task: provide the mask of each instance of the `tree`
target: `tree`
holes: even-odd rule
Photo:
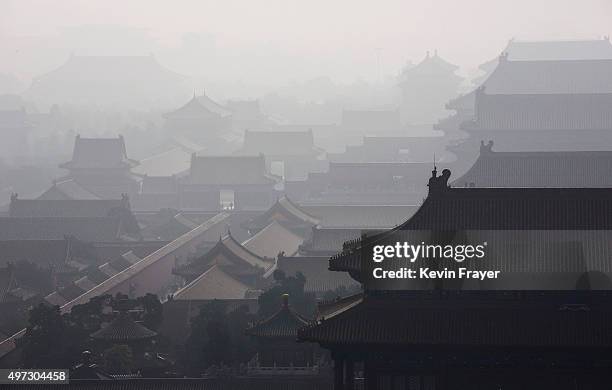
[[[131,348],[126,345],[114,345],[103,352],[103,361],[105,370],[110,373],[115,374],[128,374],[132,371],[134,364],[133,356]]]
[[[143,325],[150,329],[157,331],[163,320],[163,307],[156,294],[147,293],[146,295],[137,298],[137,304],[143,308],[144,312],[142,317]]]
[[[271,316],[281,307],[283,294],[288,294],[293,308],[302,315],[308,317],[312,317],[316,307],[315,295],[311,294],[305,293],[304,289],[306,282],[304,275],[299,272],[292,276],[286,276],[284,272],[274,273],[275,284],[269,289],[260,295],[258,299],[259,309],[258,313],[261,318],[265,318]]]
[[[145,326],[155,329],[162,323],[162,307],[157,297],[151,294],[133,300],[124,302],[119,294],[115,299],[109,295],[95,297],[86,303],[74,306],[68,314],[61,315],[58,306],[51,307],[47,305],[41,304],[29,311],[29,325],[24,336],[20,340],[18,345],[23,348],[21,365],[25,368],[63,368],[72,366],[79,359],[83,351],[92,349],[93,345],[89,335],[101,328],[102,323],[111,321],[116,317],[113,312],[105,309],[120,302],[126,308],[142,307],[142,318]]]
[[[70,362],[66,355],[66,351],[69,347],[68,328],[60,313],[58,306],[48,306],[41,303],[30,311],[29,325],[24,336],[19,341],[19,345],[23,347],[23,365],[28,368],[61,368],[69,366]]]
[[[198,314],[191,321],[191,331],[186,343],[185,348],[184,363],[188,370],[194,374],[198,374],[211,365],[223,363],[226,357],[227,349],[229,342],[229,335],[227,328],[226,306],[219,301],[215,300],[202,306]]]
[[[236,366],[251,359],[254,353],[254,344],[243,332],[254,319],[245,306],[228,313],[226,303],[214,300],[202,306],[198,314],[191,320],[191,332],[186,342],[182,361],[188,373],[195,375],[199,375],[212,365],[223,366]]]

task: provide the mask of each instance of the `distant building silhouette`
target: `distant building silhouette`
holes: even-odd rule
[[[139,184],[139,178],[133,175],[130,170],[138,165],[137,161],[128,158],[124,139],[120,134],[117,138],[84,138],[78,135],[76,137],[71,161],[61,164],[60,167],[69,170],[68,176],[58,181],[65,184],[68,178],[75,183],[70,190],[79,192],[73,195],[67,194],[63,191],[68,196],[85,197],[89,198],[93,195],[99,198],[108,199],[119,198],[123,193],[133,196],[138,192]],[[47,192],[43,197],[50,197]]]
[[[184,95],[184,77],[167,69],[160,65],[153,55],[145,56],[91,56],[71,55],[66,62],[56,69],[35,78],[26,93],[28,97],[51,104],[67,104],[80,106],[146,108],[167,106],[179,96]]]
[[[424,59],[417,64],[403,70],[399,77],[399,86],[402,91],[402,101],[401,112],[402,122],[416,124],[435,123],[439,118],[444,116],[444,104],[451,98],[457,94],[462,78],[454,73],[459,69],[456,65],[449,63],[438,55],[436,50],[432,56],[428,51]]]

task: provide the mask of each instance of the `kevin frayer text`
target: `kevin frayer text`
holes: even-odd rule
[[[486,241],[478,245],[444,245],[419,243],[421,244],[411,244],[407,242],[398,242],[393,245],[377,245],[373,247],[372,260],[377,264],[389,259],[404,260],[414,264],[418,259],[429,260],[452,260],[459,263],[472,259],[479,260],[485,258]],[[464,267],[456,269],[434,269],[430,267],[410,268],[404,267],[393,270],[388,270],[381,267],[373,268],[373,278],[378,279],[476,279],[481,280],[498,278],[501,271],[491,270],[472,270]]]

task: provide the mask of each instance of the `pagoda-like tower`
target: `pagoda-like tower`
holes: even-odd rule
[[[68,177],[94,195],[102,199],[113,199],[120,198],[124,193],[133,196],[138,192],[139,184],[138,180],[129,170],[138,165],[138,161],[128,158],[124,139],[121,134],[116,138],[85,138],[78,135],[76,137],[71,161],[61,164],[60,167],[70,171]]]
[[[451,98],[456,96],[459,86],[463,79],[454,73],[458,70],[458,66],[448,62],[440,57],[436,51],[432,57],[428,51],[425,58],[415,66],[406,68],[400,75],[399,86],[402,91],[401,119],[403,123],[420,124],[434,123],[440,118],[445,116],[445,105]]]
[[[256,361],[256,366],[251,368],[251,372],[264,372],[279,367],[291,367],[299,370],[306,371],[314,365],[315,354],[313,344],[305,343],[297,343],[298,330],[310,323],[289,306],[289,294],[283,294],[281,308],[270,317],[250,327],[246,332],[256,340],[258,353]]]

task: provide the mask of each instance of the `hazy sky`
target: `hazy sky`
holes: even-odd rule
[[[470,68],[499,54],[509,38],[528,39],[594,38],[612,34],[612,0],[462,0],[420,0],[416,1],[382,0],[373,1],[351,0],[168,0],[0,0],[0,72],[11,73],[26,81],[29,77],[60,64],[70,52],[86,54],[144,54],[152,52],[166,65],[178,71],[207,78],[248,83],[279,83],[327,75],[337,80],[376,79],[380,74],[395,75],[407,60],[418,61],[430,50],[437,49],[441,56],[465,68]]]

